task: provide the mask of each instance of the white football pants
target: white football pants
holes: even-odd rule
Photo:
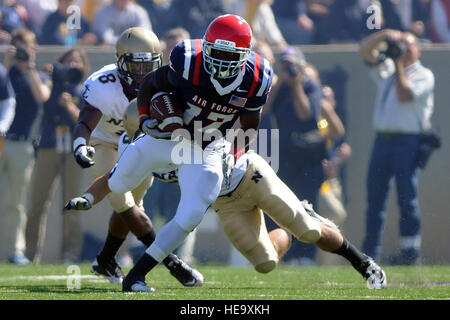
[[[187,235],[197,227],[209,207],[218,198],[223,178],[223,156],[230,151],[230,144],[224,140],[216,140],[203,150],[199,147],[186,141],[182,142],[160,139],[146,135],[135,141],[126,148],[116,165],[111,171],[108,183],[112,193],[123,193],[136,187],[149,175],[154,171],[171,170],[178,168],[178,177],[181,194],[181,198],[174,218],[170,221],[159,231],[153,244],[147,249],[147,253],[160,262],[170,253],[180,245]]]

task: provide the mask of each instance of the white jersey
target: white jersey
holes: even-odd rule
[[[103,115],[98,124],[91,134],[91,137],[111,143],[117,144],[121,135],[124,131],[123,120],[123,116],[128,106],[129,101],[124,92],[119,76],[116,63],[105,66],[99,70],[95,72],[85,81],[82,93],[84,100],[92,106],[100,110]]]

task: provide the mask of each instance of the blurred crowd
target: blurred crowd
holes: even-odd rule
[[[143,26],[151,29],[159,36],[176,27],[182,27],[188,31],[193,38],[202,37],[206,27],[213,18],[224,13],[233,13],[244,17],[252,26],[255,38],[266,42],[275,47],[284,45],[344,43],[355,43],[370,34],[384,28],[411,32],[423,41],[434,42],[450,42],[450,0],[349,0],[343,1],[329,0],[146,0],[0,0],[0,43],[9,44],[13,31],[22,28],[28,28],[37,35],[38,45],[114,45],[115,41],[122,31],[132,26]]]

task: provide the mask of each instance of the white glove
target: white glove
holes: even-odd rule
[[[64,209],[69,210],[88,210],[92,208],[93,196],[89,194],[82,195],[84,196],[74,198],[68,202],[64,208]]]
[[[155,119],[146,119],[141,125],[140,129],[146,134],[158,139],[170,139],[172,134],[171,132],[161,132],[157,127],[159,123],[159,121]]]
[[[78,137],[74,142],[73,147],[75,160],[82,168],[86,168],[90,167],[95,164],[93,157],[95,153],[95,149],[91,146],[86,146],[86,141],[83,137]]]

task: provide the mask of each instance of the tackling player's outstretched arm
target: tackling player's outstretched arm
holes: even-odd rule
[[[83,168],[88,168],[94,164],[92,157],[95,152],[94,148],[87,145],[93,130],[96,127],[102,116],[102,112],[98,109],[92,106],[85,101],[82,109],[81,109],[77,123],[74,132],[73,150],[76,162]]]
[[[87,189],[86,191],[82,196],[74,198],[67,203],[65,207],[66,210],[89,210],[95,204],[101,201],[105,196],[111,192],[110,187],[109,189],[108,182],[109,172],[95,179]]]

